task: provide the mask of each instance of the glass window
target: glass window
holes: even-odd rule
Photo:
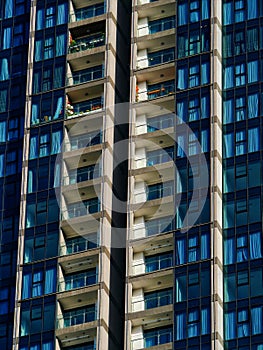
[[[54,37],[52,36],[53,37],[49,37],[45,38],[44,43],[44,59],[48,59],[53,58],[54,54]]]
[[[10,141],[18,139],[20,135],[19,134],[19,119],[17,118],[13,118],[15,119],[10,119],[8,122],[8,132],[7,137],[8,141]]]
[[[237,237],[237,262],[239,262],[246,261],[248,258],[248,242],[247,237],[246,235],[242,235]],[[246,212],[247,208],[246,205],[244,209]]]
[[[144,347],[146,348],[154,346],[172,342],[172,327],[164,327],[162,328],[156,328],[153,330],[144,330]]]
[[[21,22],[20,24],[16,24],[14,27],[13,36],[13,46],[19,46],[24,44],[24,36],[27,32],[26,28],[24,28],[24,26]]]
[[[246,310],[239,310],[237,314],[237,322],[238,336],[239,338],[244,337],[249,335],[249,326],[248,311]]]
[[[29,308],[27,304],[23,304],[21,314],[21,321],[20,336],[24,336],[35,333],[39,333],[43,331],[47,331],[53,329],[55,325],[54,326],[55,320],[54,321],[55,312],[55,308],[54,304],[50,305],[46,301],[45,304],[40,306],[38,305],[33,305],[31,304]]]
[[[249,287],[248,282],[249,284],[248,275],[248,271],[239,271],[237,274],[237,295],[238,299],[246,298],[249,297]]]
[[[174,28],[175,26],[175,17],[173,16],[169,17],[163,18],[157,20],[149,21],[149,25],[148,23],[149,29],[149,33],[152,34],[162,31]]]
[[[247,49],[249,52],[253,51],[257,51],[259,48],[259,31],[257,27],[253,28],[247,28],[247,33],[246,31],[247,39]]]
[[[25,0],[15,0],[15,13],[16,15],[20,15],[25,13]]]
[[[8,313],[9,299],[9,288],[5,287],[0,290],[0,315],[3,315]]]
[[[154,66],[152,65],[160,64],[174,60],[174,48],[170,48],[168,49],[150,53],[148,54],[148,58],[149,66]]]
[[[190,262],[197,261],[199,258],[198,254],[199,252],[199,247],[198,236],[188,237],[188,262]]]
[[[156,254],[158,255],[145,256],[145,266],[146,272],[150,272],[166,268],[171,267],[173,264],[173,256],[172,252],[168,252],[170,253]]]
[[[235,34],[235,41],[234,45],[235,49],[235,55],[239,55],[246,52],[245,34],[243,30],[241,31],[237,31]]]
[[[169,289],[153,292],[149,292],[144,294],[145,305],[145,309],[155,308],[156,307],[160,307],[166,305],[172,304],[172,288],[169,288]]]
[[[46,7],[45,12],[45,26],[46,28],[51,27],[53,27],[55,24],[55,18],[56,20],[55,13],[55,6],[49,6],[51,7]]]
[[[235,0],[234,6],[235,16],[235,22],[241,22],[245,20],[245,0]]]
[[[188,332],[188,336],[189,338],[194,337],[199,335],[200,331],[199,312],[199,310],[195,309],[190,309],[188,313],[188,322],[187,326]]]
[[[199,32],[194,32],[194,31],[190,34],[189,41],[189,55],[191,55],[195,54],[200,53],[201,44],[200,40],[200,36]]]
[[[235,65],[235,85],[238,86],[244,85],[246,82],[245,69],[245,65],[244,63],[240,63]]]
[[[175,340],[179,340],[183,339],[187,337],[189,338],[201,335],[210,334],[210,308],[205,306],[204,305],[201,309],[193,308],[188,309],[188,311],[180,312],[176,312],[175,319]],[[203,350],[203,344],[202,347]]]
[[[235,114],[236,112],[235,118],[236,116],[236,121],[246,120],[246,101],[245,97],[237,97],[236,99]]]
[[[17,151],[11,151],[7,153],[6,158],[6,176],[16,174],[18,170],[18,162],[17,155],[18,157]]]
[[[198,0],[192,0],[189,5],[190,22],[191,23],[196,22],[200,20],[200,1]]]
[[[33,237],[26,234],[25,243],[24,259],[24,263],[27,263],[48,258],[57,256],[58,252],[57,246],[58,238],[58,231],[49,231],[46,234],[42,233],[38,233]]]

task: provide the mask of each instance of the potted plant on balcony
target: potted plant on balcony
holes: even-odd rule
[[[77,45],[77,43],[73,38],[70,43],[70,47],[72,47],[76,45]]]
[[[68,102],[66,106],[66,112],[67,116],[71,116],[74,115],[74,107]]]

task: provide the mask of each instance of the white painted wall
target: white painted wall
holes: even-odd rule
[[[144,216],[137,218],[134,219],[133,232],[133,239],[145,238],[144,237],[146,236],[146,232],[145,227]]]
[[[136,121],[136,131],[135,129],[136,135],[143,134],[147,133],[147,118],[145,114],[137,116]]]
[[[143,252],[138,252],[140,253],[134,253],[133,260],[133,275],[137,275],[145,273],[145,263],[144,256]]]

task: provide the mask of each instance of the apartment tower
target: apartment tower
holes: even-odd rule
[[[262,96],[263,5],[261,0],[4,0],[0,2],[0,167],[1,197],[0,312],[0,348],[4,350],[170,350],[174,349],[205,350],[263,350],[262,201]]]

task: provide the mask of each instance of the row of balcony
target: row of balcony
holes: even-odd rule
[[[139,27],[138,30],[138,37],[146,34],[154,34],[158,32],[167,30],[175,28],[175,16],[171,16],[155,20],[150,20],[147,26]],[[68,20],[72,23],[95,17],[102,15],[106,12],[106,7],[104,3],[100,3],[94,5],[78,9],[75,9],[74,13],[71,13]]]

